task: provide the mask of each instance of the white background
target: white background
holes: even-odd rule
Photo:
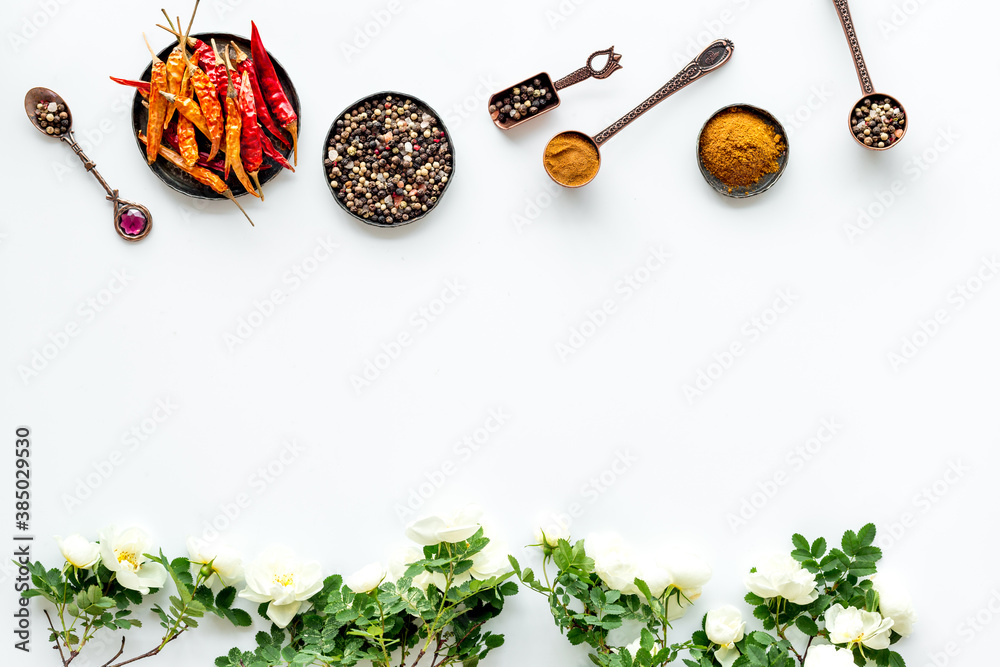
[[[923,666],[953,643],[952,665],[983,665],[1000,620],[971,631],[966,618],[995,619],[1000,583],[995,567],[999,282],[983,262],[1000,257],[995,211],[997,54],[987,36],[999,17],[996,3],[882,0],[855,3],[854,16],[876,86],[904,101],[912,127],[900,147],[878,155],[855,146],[844,121],[860,93],[846,42],[830,1],[730,0],[702,2],[407,2],[355,53],[355,38],[387,3],[268,3],[252,0],[204,0],[194,28],[248,34],[251,17],[295,82],[302,101],[299,169],[266,185],[267,202],[246,201],[255,229],[227,201],[205,205],[170,191],[143,165],[130,130],[130,94],[106,76],[137,77],[148,61],[143,30],[158,50],[167,44],[158,3],[17,0],[3,9],[5,213],[0,221],[2,431],[7,442],[4,483],[12,487],[14,427],[32,428],[34,556],[55,565],[54,534],[95,533],[107,523],[142,525],[172,556],[244,493],[250,500],[225,534],[250,557],[274,542],[321,561],[328,572],[351,572],[401,542],[407,498],[450,463],[455,469],[419,512],[479,502],[523,561],[537,521],[578,504],[573,534],[617,529],[638,547],[689,544],[713,564],[715,576],[678,639],[714,604],[743,602],[742,574],[764,553],[788,550],[791,532],[831,538],[873,520],[883,532],[884,566],[907,576],[921,614],[917,634],[898,647],[910,665]],[[389,232],[363,226],[344,214],[329,195],[320,163],[324,137],[336,113],[358,98],[389,88],[420,96],[445,116],[457,148],[456,179],[439,208],[420,223]],[[723,199],[705,184],[694,161],[697,131],[714,110],[736,101],[763,106],[784,121],[790,142],[790,166],[771,192],[745,203]],[[586,189],[554,193],[539,159],[548,138],[569,128],[596,134],[671,78],[699,47],[718,35],[735,40],[735,56],[724,68],[669,99],[604,147],[602,172]],[[21,95],[35,84],[53,87],[71,103],[78,137],[113,186],[152,209],[156,225],[147,240],[133,246],[116,237],[102,191],[66,147],[36,134],[22,114]],[[487,94],[545,69],[556,79],[580,67],[591,52],[615,44],[625,70],[566,90],[561,108],[510,133],[498,131],[485,113]],[[545,599],[524,591],[495,626],[509,637],[489,664],[590,664],[550,623]],[[212,621],[169,647],[156,664],[202,664],[253,637]],[[13,580],[9,567],[3,573],[2,654],[19,665],[55,665],[36,605],[30,657],[12,650]],[[413,341],[359,393],[350,380],[404,332]],[[607,299],[616,310],[574,355],[557,351]],[[484,424],[493,409],[509,418],[472,457],[454,448]],[[426,328],[415,323],[452,280],[462,293]],[[288,440],[302,449],[269,484],[257,472],[277,460]],[[825,420],[841,425],[806,461],[797,455]],[[683,393],[702,370],[718,378],[692,402]],[[724,372],[710,365],[736,341],[745,351]],[[135,652],[155,641],[156,622],[147,615],[148,627],[129,641]],[[889,356],[916,336],[920,351],[895,368]],[[251,314],[276,289],[284,299],[266,319]],[[652,248],[672,255],[659,271],[641,271]],[[768,309],[783,291],[795,302],[775,323]],[[246,319],[261,324],[237,345],[227,340]],[[617,286],[628,275],[649,279],[631,296]],[[932,338],[918,332],[940,310],[945,320]],[[310,260],[323,240],[338,247],[324,262]],[[593,485],[620,454],[634,461]],[[176,406],[162,423],[153,422],[158,400]],[[117,271],[128,277],[120,293],[106,292]],[[864,209],[872,214],[867,228],[848,232]],[[289,277],[302,266],[314,270],[298,285]],[[13,500],[1,509],[13,536]],[[753,317],[772,322],[752,339]],[[53,348],[70,323],[80,332]],[[966,300],[957,287],[980,289]]]

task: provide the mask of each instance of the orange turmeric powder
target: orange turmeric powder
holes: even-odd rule
[[[732,191],[735,188],[745,188],[753,185],[766,175],[779,171],[779,158],[786,148],[783,137],[761,117],[749,110],[733,107],[717,115],[708,122],[702,134],[699,149],[700,158],[706,169]]]
[[[599,152],[591,139],[579,132],[570,131],[561,133],[552,139],[546,147],[543,159],[545,169],[556,182],[567,187],[578,187],[591,181],[597,173],[600,165]]]

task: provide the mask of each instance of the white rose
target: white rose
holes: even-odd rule
[[[881,615],[886,618],[890,618],[893,622],[892,630],[904,637],[909,637],[917,620],[917,614],[913,606],[912,598],[902,579],[893,574],[881,573],[872,578],[873,588],[879,594]]]
[[[81,569],[90,569],[100,560],[100,547],[96,542],[91,542],[79,534],[74,534],[64,539],[55,535],[56,541],[65,560],[76,568]]]
[[[570,537],[569,527],[563,521],[553,521],[544,525],[535,528],[534,535],[537,544],[544,544],[553,548],[557,547],[560,539],[569,541]]]
[[[719,645],[715,652],[715,656],[723,667],[730,667],[740,655],[734,644],[744,638],[746,624],[739,610],[730,604],[708,612],[705,622],[705,630],[708,637],[712,642]]]
[[[161,588],[166,581],[167,573],[164,567],[157,562],[149,561],[144,555],[152,550],[151,538],[140,528],[130,528],[122,531],[111,525],[99,534],[101,560],[105,567],[114,573],[119,583],[126,588],[138,591],[144,595],[152,588]]]
[[[890,619],[883,619],[880,614],[851,607],[845,609],[841,604],[835,604],[826,611],[825,622],[830,641],[834,644],[847,644],[849,649],[859,644],[877,650],[887,649],[890,645],[890,631],[894,622]]]
[[[484,580],[501,576],[512,569],[509,561],[507,544],[501,541],[491,539],[490,543],[481,551],[472,557],[472,566],[469,571],[473,579]]]
[[[743,619],[740,611],[732,605],[727,605],[707,612],[705,630],[708,637],[713,643],[726,647],[730,647],[744,638],[746,623]]]
[[[345,585],[356,593],[367,593],[378,587],[387,576],[387,569],[379,561],[366,566],[344,579]]]
[[[639,576],[639,568],[634,555],[618,534],[596,534],[588,537],[585,542],[586,554],[595,561],[595,572],[608,587],[627,595],[635,595],[640,593],[633,581]]]
[[[757,567],[757,571],[746,576],[744,582],[749,591],[765,599],[781,597],[797,605],[809,605],[818,598],[815,575],[802,568],[800,564],[789,555],[776,555],[767,559],[762,565]]]
[[[479,530],[482,516],[482,510],[479,506],[471,505],[458,512],[447,516],[430,515],[416,520],[408,525],[406,529],[406,536],[420,545],[431,546],[444,542],[449,543],[461,542],[470,538]]]
[[[243,561],[236,551],[224,545],[215,545],[193,536],[189,536],[186,543],[189,554],[190,563],[211,567],[212,573],[205,581],[205,585],[211,587],[217,579],[225,586],[233,586],[243,580]]]
[[[804,667],[854,667],[855,664],[853,654],[850,650],[844,649],[840,649],[834,646],[825,645],[815,645],[809,648],[807,656],[804,663]]]
[[[323,585],[321,568],[318,562],[299,559],[284,548],[272,547],[259,556],[254,562],[247,566],[245,572],[246,588],[239,593],[240,597],[258,603],[270,602],[266,615],[280,628],[286,627],[301,609],[306,601],[322,589]]]
[[[394,583],[398,581],[405,573],[409,566],[413,563],[422,560],[424,557],[422,550],[411,546],[404,546],[396,549],[388,560],[386,579]]]
[[[711,578],[712,570],[702,558],[687,552],[674,552],[640,568],[640,577],[649,586],[651,595],[656,598],[660,597],[669,587],[681,593],[680,599],[673,590],[668,600],[668,620],[677,620],[685,614],[688,607],[701,596],[703,587]]]

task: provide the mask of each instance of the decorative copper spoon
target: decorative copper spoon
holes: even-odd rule
[[[113,190],[96,170],[96,164],[85,155],[72,134],[72,116],[68,105],[55,91],[42,87],[36,87],[27,92],[24,102],[26,113],[33,125],[46,136],[57,138],[70,146],[84,164],[87,171],[92,172],[107,193],[107,199],[114,204],[114,219],[115,229],[121,238],[133,242],[145,238],[151,230],[152,222],[151,214],[145,206],[119,198],[117,190]],[[66,114],[65,125],[58,124],[58,108],[60,104]],[[48,128],[42,126],[43,119],[49,119]],[[58,127],[57,132],[52,126],[53,121]]]
[[[719,68],[729,61],[734,51],[734,44],[729,39],[721,39],[713,42],[678,74],[644,102],[620,119],[594,137],[575,131],[562,132],[549,141],[543,156],[543,163],[549,176],[557,183],[566,187],[580,187],[592,181],[599,171],[600,163],[600,146],[637,118],[671,95]],[[587,148],[594,166],[590,173],[578,174],[580,180],[571,183],[560,179],[560,175],[555,167],[558,160],[556,153],[557,143],[568,139]]]
[[[848,120],[851,134],[860,145],[872,150],[887,150],[897,145],[905,134],[908,127],[905,109],[894,96],[876,92],[867,69],[851,16],[847,0],[832,0],[838,15],[854,59],[854,63],[862,90],[864,96],[852,107]],[[889,109],[882,109],[891,115],[890,122],[892,132],[886,133],[886,138],[879,147],[881,134],[876,139],[866,143],[866,138],[872,138],[872,134],[864,135],[865,129],[871,132],[871,128],[864,128],[863,122],[867,117],[864,111],[865,107],[872,113],[872,104],[889,104]]]
[[[558,91],[591,78],[604,79],[623,67],[620,63],[621,54],[616,54],[613,47],[595,52],[588,58],[585,66],[554,82],[547,72],[542,72],[521,82],[494,94],[489,101],[489,111],[494,122],[501,130],[508,130],[526,121],[553,110],[561,104]],[[541,104],[528,105],[536,108],[535,112],[520,113],[516,108],[504,113],[504,100],[521,94],[521,89],[531,87],[537,91],[548,91],[536,97]],[[607,56],[606,64],[599,70],[594,66],[594,60]]]

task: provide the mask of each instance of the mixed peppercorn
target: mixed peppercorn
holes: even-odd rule
[[[59,136],[69,131],[70,125],[70,119],[69,114],[64,104],[60,104],[43,100],[37,103],[34,113],[39,126],[49,135]]]
[[[536,78],[521,83],[497,95],[488,109],[492,118],[501,125],[513,124],[521,120],[536,115],[555,100],[550,82]]]
[[[336,197],[349,212],[373,224],[386,226],[410,222],[424,215],[437,204],[449,181],[453,168],[453,157],[448,136],[441,121],[429,108],[411,99],[390,94],[370,98],[343,113],[334,124],[328,139],[326,164],[331,189]]]
[[[890,146],[902,137],[905,131],[905,115],[895,100],[886,96],[881,101],[876,100],[874,105],[872,100],[867,98],[853,111],[852,126],[853,132],[857,140],[867,146],[875,148],[885,148]]]

